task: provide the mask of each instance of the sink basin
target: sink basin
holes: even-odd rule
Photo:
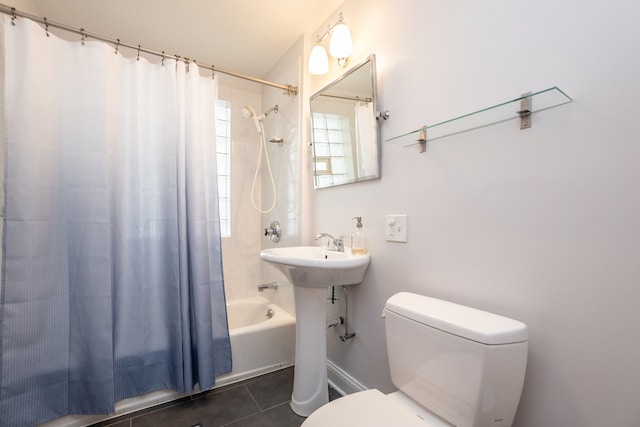
[[[274,248],[263,250],[260,255],[261,259],[268,262],[286,276],[295,286],[310,287],[323,287],[358,284],[363,280],[366,271],[370,262],[370,254],[352,255],[350,248],[345,248],[345,252],[331,251],[319,246],[301,246],[297,247]]]
[[[350,248],[345,248],[345,252],[330,251],[320,246],[304,246],[300,247],[275,248],[263,250],[260,254],[261,259],[269,263],[284,274],[294,286],[294,299],[296,311],[296,344],[293,391],[290,406],[296,414],[307,417],[314,411],[328,402],[326,351],[326,311],[327,287],[358,284],[363,280],[371,258],[369,254],[353,255]]]

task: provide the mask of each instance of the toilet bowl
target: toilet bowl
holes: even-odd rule
[[[389,394],[384,394],[377,390],[366,390],[337,399],[321,407],[310,415],[301,426],[308,427],[511,427],[523,387],[527,359],[528,337],[526,325],[516,320],[449,302],[405,292],[401,292],[388,299],[383,313],[392,383],[400,390]]]
[[[365,427],[455,427],[426,410],[401,392],[396,392],[386,395],[376,389],[371,389],[342,397],[322,406],[303,422],[302,427],[357,427],[361,426]]]

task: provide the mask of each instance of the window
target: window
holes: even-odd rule
[[[314,147],[314,166],[317,183],[322,187],[345,183],[349,179],[354,177],[352,149],[351,145],[348,116],[336,114],[314,112],[313,117]]]
[[[231,237],[231,192],[230,188],[231,174],[231,167],[230,163],[231,151],[231,105],[230,101],[218,99],[216,107],[216,151],[217,165],[218,187],[218,194],[220,225],[221,237]]]

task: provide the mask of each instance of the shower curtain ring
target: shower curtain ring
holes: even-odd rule
[[[47,21],[47,18],[45,17],[44,16],[45,32],[47,37],[50,37],[49,30],[49,25]]]
[[[17,18],[16,11],[16,10],[13,6],[11,9],[11,22],[12,26],[14,26],[16,25],[15,22]]]
[[[161,61],[161,65],[164,66],[165,58],[165,51],[162,51],[162,53],[161,57],[162,57]]]
[[[140,59],[140,53],[141,47],[139,43],[137,51],[137,61],[141,60]]]
[[[119,51],[120,39],[118,37],[117,42],[115,46],[115,52],[113,53],[117,54],[119,53]]]
[[[84,46],[85,46],[86,39],[87,37],[85,33],[83,32],[85,31],[84,28],[82,28],[80,29],[81,39],[81,45]]]
[[[185,71],[188,72],[189,72],[189,67],[190,59],[187,57],[185,57]]]
[[[212,70],[211,78],[214,79],[215,79],[215,66],[213,65],[211,65],[211,72]]]

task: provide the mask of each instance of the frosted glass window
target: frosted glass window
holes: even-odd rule
[[[345,165],[344,157],[332,157],[332,170],[334,175],[344,175],[346,170]]]
[[[231,174],[231,105],[230,101],[218,99],[216,109],[216,147],[217,163],[218,185],[218,195],[221,237],[230,237],[231,233]]]
[[[316,156],[329,156],[331,152],[330,151],[330,145],[327,143],[316,143],[315,146],[315,152]]]
[[[320,187],[345,183],[348,182],[347,176],[353,177],[353,158],[350,138],[349,119],[346,115],[313,112],[315,171],[316,179]]]
[[[314,132],[314,140],[318,143],[327,143],[329,142],[329,138],[328,133],[326,129],[315,129]]]
[[[330,144],[329,147],[330,151],[330,155],[333,157],[344,157],[344,146],[341,144]]]
[[[327,129],[332,130],[340,130],[341,128],[341,120],[339,115],[333,114],[327,114],[326,120],[327,124]]]

